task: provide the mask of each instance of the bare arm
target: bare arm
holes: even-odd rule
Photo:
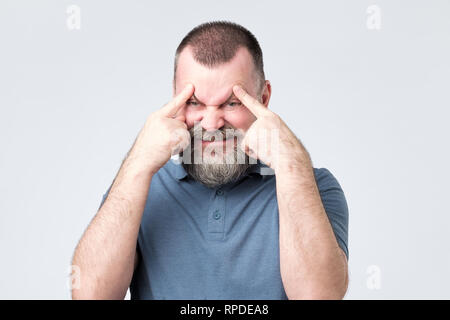
[[[267,109],[268,99],[263,100],[264,104],[248,94],[242,87],[236,85],[233,89],[236,95],[245,106],[255,115],[256,119],[247,131],[240,147],[251,156],[258,158],[275,170],[279,220],[280,270],[285,291],[289,299],[341,299],[346,293],[348,281],[346,256],[338,244],[322,203],[319,191],[316,184],[312,165],[308,154],[302,144],[279,116]]]
[[[276,173],[277,195],[279,209],[280,231],[280,266],[282,278],[286,293],[290,299],[342,299],[346,292],[348,284],[347,261],[345,254],[338,244],[322,203],[317,185],[315,181],[313,170],[306,152],[306,150],[302,158],[291,158],[289,164],[280,166]]]
[[[72,299],[123,299],[131,281],[134,269],[137,263],[136,247],[139,228],[153,175],[167,162],[174,151],[184,149],[190,142],[190,137],[183,115],[177,115],[179,111],[193,92],[193,86],[186,86],[183,91],[164,107],[150,115],[120,169],[112,185],[105,201],[87,228],[75,250],[72,265],[77,266],[80,272],[79,287],[72,289]]]
[[[136,251],[137,236],[152,176],[150,172],[133,168],[126,159],[115,180],[105,201],[88,227],[76,248],[72,264],[78,266],[80,271],[80,285],[78,289],[72,289],[72,299],[124,299],[132,277],[137,258]]]

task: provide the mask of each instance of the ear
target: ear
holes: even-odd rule
[[[272,88],[271,90],[271,85],[269,81],[270,80],[265,80],[264,88],[263,88],[261,97],[262,99],[262,103],[267,109],[270,100],[271,94]]]

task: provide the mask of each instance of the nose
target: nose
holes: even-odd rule
[[[214,107],[210,106],[212,107],[206,107],[203,113],[201,121],[201,126],[207,131],[214,131],[219,129],[224,125],[224,121],[222,111],[217,108],[218,107]]]

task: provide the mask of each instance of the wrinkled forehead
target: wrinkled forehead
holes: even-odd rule
[[[231,61],[210,68],[199,63],[194,59],[191,49],[188,47],[183,50],[179,56],[175,81],[176,93],[180,92],[187,83],[192,83],[195,87],[194,96],[201,102],[207,105],[219,105],[225,102],[232,94],[232,87],[237,84],[241,85],[251,93],[255,94],[256,82],[253,60],[247,50],[243,48],[238,49],[237,53]]]

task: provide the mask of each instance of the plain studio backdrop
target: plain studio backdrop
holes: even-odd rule
[[[346,299],[450,298],[450,220],[448,204],[450,173],[449,131],[450,83],[450,1],[444,1],[175,1],[37,1],[1,0],[0,8],[0,299],[69,299],[69,267],[74,249],[84,230],[94,215],[121,162],[148,115],[171,99],[174,52],[183,36],[198,24],[213,20],[230,20],[243,25],[256,35],[263,50],[266,76],[272,82],[273,92],[269,107],[281,116],[309,150],[315,167],[326,167],[337,177],[346,195],[350,210],[349,239],[350,284]]]

